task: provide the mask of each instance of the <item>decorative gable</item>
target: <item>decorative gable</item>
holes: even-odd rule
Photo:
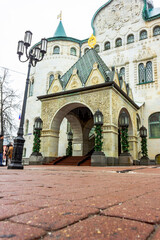
[[[55,74],[54,77],[54,79],[48,91],[48,94],[55,93],[62,91],[62,87],[59,80],[59,74]]]
[[[80,79],[78,75],[78,70],[75,68],[74,68],[71,76],[66,86],[66,90],[76,89],[77,88],[81,88],[82,86],[81,80]]]
[[[121,87],[120,84],[118,74],[119,73],[115,72],[113,80],[119,87]]]
[[[100,71],[99,72],[98,63],[95,62],[93,65],[93,68],[91,72],[85,85],[85,86],[89,86],[99,84],[106,82],[105,81]]]

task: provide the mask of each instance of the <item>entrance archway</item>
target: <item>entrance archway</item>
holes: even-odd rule
[[[62,122],[65,117],[70,124],[73,135],[73,140],[72,144],[73,148],[73,156],[82,156],[87,154],[94,147],[94,143],[92,140],[92,145],[89,137],[89,133],[93,126],[93,116],[92,112],[88,107],[81,103],[71,103],[64,106],[60,109],[58,111],[53,118],[51,124],[51,129],[56,135],[52,140],[52,146],[54,149],[54,153],[57,153],[56,157],[59,155],[58,146],[62,145],[62,147],[66,148],[67,143],[65,144],[61,144],[61,138],[59,138],[60,127]],[[66,123],[65,128],[63,124],[63,129],[61,129],[61,136],[67,134],[67,125]],[[63,154],[65,151],[65,149],[63,149]]]

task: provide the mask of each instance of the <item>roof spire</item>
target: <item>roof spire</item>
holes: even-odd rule
[[[62,11],[60,11],[60,13],[57,17],[57,19],[61,19],[60,20],[59,24],[54,34],[54,37],[67,37],[67,36],[62,23]]]

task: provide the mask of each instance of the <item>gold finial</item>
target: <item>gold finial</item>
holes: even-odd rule
[[[88,44],[91,48],[95,48],[94,47],[96,44],[96,37],[92,34],[90,38],[88,40]]]
[[[62,20],[62,11],[59,12],[61,13],[57,16],[57,20],[58,19]]]

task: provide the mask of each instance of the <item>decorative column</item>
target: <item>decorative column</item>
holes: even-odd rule
[[[119,157],[119,165],[133,165],[133,159],[130,153],[129,154],[129,149],[128,132],[129,122],[129,118],[126,112],[123,111],[120,115],[119,122],[121,130],[120,132],[121,144],[122,152]]]
[[[33,127],[34,140],[33,145],[33,151],[30,157],[29,162],[30,165],[37,165],[42,164],[43,160],[42,154],[40,152],[40,145],[41,141],[40,139],[42,127],[43,122],[42,121],[40,118],[37,118]]]
[[[95,144],[94,151],[91,157],[91,165],[94,166],[106,166],[107,164],[107,158],[105,156],[104,152],[102,150],[103,143],[102,139],[103,139],[102,133],[103,119],[103,115],[101,111],[97,110],[94,115],[93,118],[94,118],[95,132]]]
[[[140,165],[150,165],[150,159],[148,157],[147,141],[147,130],[143,125],[140,129],[141,144],[141,148],[142,156],[140,160]]]

